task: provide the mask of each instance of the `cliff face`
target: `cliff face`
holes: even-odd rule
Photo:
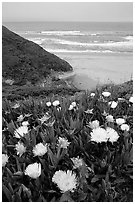
[[[29,81],[30,82],[34,83],[49,75],[51,71],[51,70],[58,71],[62,71],[64,72],[73,70],[69,63],[50,53],[46,51],[38,45],[34,43],[23,38],[7,29],[6,27],[2,26],[2,76],[7,79],[13,79],[16,83],[20,84],[24,84]]]

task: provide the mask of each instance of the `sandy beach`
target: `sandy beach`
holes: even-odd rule
[[[72,78],[73,84],[77,87],[81,89],[86,89],[91,90],[96,87],[97,84],[113,83],[117,84],[122,83],[131,79],[133,72],[133,58],[132,54],[113,54],[113,56],[110,52],[110,54],[77,54],[73,53],[71,54],[62,53],[56,55],[58,56],[70,63],[73,68],[73,72],[64,74],[64,75],[67,79],[68,77]]]

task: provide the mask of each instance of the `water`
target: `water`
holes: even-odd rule
[[[38,44],[46,50],[68,61],[73,67],[75,75],[83,75],[83,79],[85,74],[88,81],[88,77],[98,80],[98,82],[104,83],[112,81],[112,82],[117,83],[123,82],[129,80],[132,74],[133,64],[133,27],[132,23],[96,22],[23,22],[15,23],[2,23],[11,30],[17,33],[23,37],[34,42]],[[84,80],[83,83],[79,83],[85,85]]]
[[[57,53],[65,52],[66,53],[105,53],[109,52],[110,53],[133,52],[133,40],[132,23],[93,23],[95,22],[89,23],[73,23],[69,22],[65,23],[59,22],[48,22],[36,22],[34,23],[24,22],[22,23],[5,23],[5,25],[25,38],[30,40],[38,44],[50,52]]]

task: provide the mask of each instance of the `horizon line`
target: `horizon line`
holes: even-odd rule
[[[128,23],[133,23],[133,21],[57,21],[53,20],[55,21],[50,20],[52,21],[47,20],[49,21],[43,20],[32,21],[34,20],[31,21],[2,21],[2,23],[22,23],[26,22],[24,23],[30,22],[28,23],[35,22],[50,22],[48,23],[54,22],[58,23],[63,22],[65,23],[68,22],[72,23],[77,22],[83,23],[88,22],[86,23],[94,22],[103,23],[101,22],[105,23],[103,22],[109,22],[107,23],[112,22],[118,23],[116,22],[121,23],[127,22]]]

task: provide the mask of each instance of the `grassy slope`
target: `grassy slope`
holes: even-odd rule
[[[24,84],[28,81],[34,83],[49,75],[51,72],[51,70],[58,71],[71,71],[72,67],[67,62],[52,54],[46,51],[38,45],[32,42],[27,40],[12,32],[5,27],[3,25],[2,30],[2,76],[7,79],[14,79],[16,84],[20,85]]]
[[[3,87],[3,91],[2,96],[3,94],[3,99],[5,98],[12,101],[27,98],[30,96],[34,98],[43,98],[47,96],[51,96],[56,94],[62,96],[71,96],[71,95],[73,96],[78,93],[79,95],[82,93],[84,93],[84,91],[79,90],[71,85],[72,86],[68,86],[66,82],[63,80],[59,80],[61,81],[55,81],[50,85],[52,86],[47,86],[43,88],[43,87],[23,85],[25,86],[16,86],[4,85]],[[110,84],[112,85],[105,85],[101,87],[97,87],[96,90],[97,91],[105,91],[107,90],[111,92],[113,96],[117,98],[120,97],[124,97],[128,99],[133,93],[133,81],[129,81],[119,85]]]

